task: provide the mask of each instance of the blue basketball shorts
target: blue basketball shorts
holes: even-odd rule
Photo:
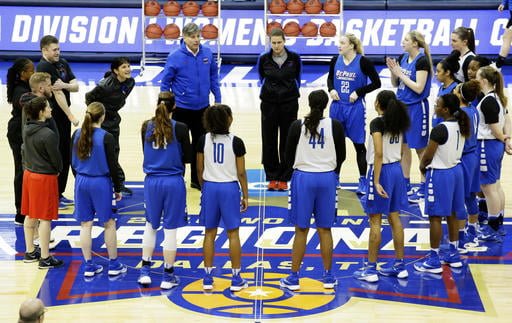
[[[94,177],[77,174],[75,180],[74,194],[75,202],[74,216],[77,221],[82,222],[87,222],[92,221],[96,216],[99,223],[104,224],[104,223],[115,217],[112,211],[113,189],[113,185],[110,177],[103,176],[99,177]]]
[[[423,101],[416,103],[408,105],[407,111],[408,111],[410,119],[410,126],[409,130],[405,134],[404,143],[408,144],[409,148],[417,149],[421,149],[426,147],[428,142],[429,132],[428,120],[429,114],[429,106],[427,100],[423,100]]]
[[[374,184],[374,166],[370,165],[367,177],[368,184],[368,188],[365,211],[368,214],[388,214],[392,212],[398,212],[402,209],[408,209],[407,191],[403,174],[400,162],[393,162],[395,163],[384,164],[383,163],[379,181],[389,197],[387,198],[383,198],[376,192]]]
[[[504,145],[501,141],[494,139],[496,140],[478,140],[480,148],[480,184],[484,185],[487,184],[493,184],[497,182],[500,178],[501,173],[502,161],[504,154]]]
[[[186,189],[184,180],[181,175],[163,176],[155,176],[147,175],[144,180],[144,196],[146,219],[147,222],[151,223],[153,229],[157,230],[161,222],[164,229],[174,229],[185,226],[187,223],[186,198]]]
[[[350,138],[352,142],[360,144],[365,143],[366,136],[365,125],[365,108],[364,104],[361,100],[356,102],[353,104],[343,104],[339,101],[332,101],[329,114],[330,118],[340,121],[342,123],[346,137]]]
[[[451,168],[445,169],[427,169],[426,180],[427,189],[425,203],[425,213],[431,216],[450,216],[454,211],[458,219],[462,220],[467,219],[467,213],[465,205],[464,192],[464,180],[462,166],[459,164]]]
[[[300,228],[310,228],[311,217],[314,216],[316,227],[323,228],[331,228],[335,220],[337,211],[337,176],[334,171],[324,172],[306,172],[298,170],[294,170],[291,181],[291,185],[289,193],[289,214],[291,223]]]
[[[213,182],[205,181],[202,188],[201,195],[201,203],[200,220],[206,229],[216,228],[219,227],[221,218],[226,230],[231,230],[236,229],[240,226],[241,218],[240,204],[241,200],[241,194],[239,184],[238,182]]]

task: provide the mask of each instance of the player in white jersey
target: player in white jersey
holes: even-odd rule
[[[461,26],[452,31],[451,38],[451,43],[452,49],[460,52],[459,63],[459,68],[455,76],[459,82],[465,82],[469,80],[467,72],[468,66],[470,62],[475,55],[476,50],[475,47],[475,37],[473,29]]]
[[[506,112],[507,98],[504,93],[503,80],[502,76],[497,70],[490,66],[486,66],[479,69],[477,73],[477,79],[480,83],[482,91],[485,95],[478,105],[477,108],[480,118],[477,136],[480,149],[480,182],[482,191],[487,201],[488,217],[488,225],[482,225],[480,239],[490,241],[502,239],[498,235],[504,235],[505,232],[502,226],[504,216],[505,200],[505,195],[500,182],[501,167],[504,151],[511,153],[512,149],[510,135],[510,120]]]
[[[432,129],[429,141],[420,163],[420,169],[422,173],[426,173],[427,194],[425,204],[425,213],[429,215],[430,229],[430,240],[431,250],[429,255],[425,261],[415,263],[414,268],[418,271],[439,274],[443,271],[439,254],[440,244],[442,236],[442,218],[446,216],[450,243],[448,253],[443,256],[443,263],[447,263],[452,267],[459,267],[463,266],[458,250],[458,220],[466,219],[467,213],[464,202],[464,180],[462,167],[460,163],[465,141],[470,135],[470,123],[467,114],[461,109],[459,100],[455,94],[445,94],[437,99],[435,113],[445,120]]]
[[[382,266],[379,272],[387,276],[395,276],[399,278],[408,278],[408,273],[403,262],[404,254],[404,234],[398,211],[407,207],[407,198],[406,185],[400,163],[404,132],[409,128],[410,124],[406,105],[397,99],[395,93],[389,90],[383,90],[376,96],[375,107],[378,115],[370,124],[370,135],[368,141],[367,161],[370,166],[367,177],[369,187],[364,211],[369,215],[370,231],[370,236],[368,248],[368,263],[361,269],[354,272],[354,277],[369,282],[375,282],[379,279],[377,274],[376,265],[381,239],[381,231],[382,213],[387,214],[391,225],[396,259],[387,266]]]
[[[241,218],[241,212],[245,212],[248,207],[248,188],[244,156],[246,152],[243,141],[229,132],[229,128],[233,120],[232,113],[229,105],[217,104],[206,109],[203,118],[203,123],[207,133],[199,139],[197,149],[197,169],[199,182],[202,188],[200,217],[205,227],[205,236],[203,246],[205,273],[203,281],[203,289],[208,290],[213,289],[213,272],[214,245],[218,227],[221,219],[227,232],[232,268],[232,274],[231,291],[239,291],[249,286],[247,281],[240,276],[241,264],[241,248],[239,236],[239,229]],[[242,192],[242,198],[240,198],[240,188]]]
[[[342,125],[339,121],[323,117],[323,113],[329,100],[327,93],[322,90],[317,90],[310,93],[308,99],[311,111],[304,119],[293,122],[289,130],[285,154],[288,167],[293,167],[293,172],[289,197],[290,204],[289,209],[291,222],[295,225],[295,233],[292,252],[292,274],[280,281],[281,286],[290,290],[300,290],[299,277],[299,269],[305,253],[306,240],[313,214],[320,241],[320,248],[324,267],[323,280],[323,288],[333,288],[338,283],[331,271],[333,245],[331,229],[336,217],[338,173],[346,156],[344,131]]]

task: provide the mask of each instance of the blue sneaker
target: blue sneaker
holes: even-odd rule
[[[403,262],[396,262],[396,261],[392,264],[389,263],[385,265],[382,265],[378,271],[381,274],[385,276],[391,276],[403,279],[408,277],[408,272]]]
[[[139,277],[137,281],[139,284],[144,285],[150,285],[152,281],[150,275],[150,273],[151,269],[149,265],[146,265],[141,267]]]
[[[356,190],[356,194],[363,195],[364,195],[367,193],[368,185],[366,177],[362,176],[359,179],[359,184],[357,189]]]
[[[209,274],[205,274],[205,275],[203,279],[203,289],[206,290],[211,290],[213,289],[213,285],[214,281],[212,274],[211,273]]]
[[[409,196],[413,194],[414,194],[414,189],[410,183],[410,181],[406,181],[406,187],[407,195]]]
[[[95,263],[91,260],[90,260],[85,263],[84,276],[87,277],[92,277],[97,274],[101,273],[103,270],[103,266],[100,265]]]
[[[478,239],[481,241],[502,242],[502,240],[498,233],[498,232],[491,228],[488,224],[485,224],[480,227],[480,232],[478,235]]]
[[[71,206],[69,205],[74,205],[74,201],[63,196],[61,196],[59,200],[59,202],[63,204],[64,205]]]
[[[357,270],[353,273],[353,277],[359,280],[360,280],[372,283],[380,281],[379,280],[378,273],[375,267],[371,267],[366,265],[358,270]]]
[[[237,275],[233,275],[230,288],[230,291],[235,292],[236,292],[248,287],[248,282],[244,279],[238,274]]]
[[[423,199],[425,198],[425,186],[423,182],[419,187],[415,188],[412,189],[413,194],[408,194],[408,201],[411,203],[418,203]]]
[[[497,232],[499,236],[505,236],[507,232],[503,224],[504,218],[503,214],[498,217],[498,222],[499,224]]]
[[[161,289],[170,289],[174,287],[179,285],[180,282],[179,277],[172,273],[166,272],[164,269],[163,273],[163,277],[160,286]]]
[[[322,280],[323,282],[323,287],[326,289],[333,289],[337,284],[337,280],[330,270],[326,270],[324,273]]]
[[[430,252],[430,253],[426,260],[422,262],[416,262],[414,265],[414,269],[420,272],[424,272],[437,274],[441,274],[443,270],[440,262],[439,257],[436,253],[432,252]]]
[[[61,202],[59,202],[58,209],[60,210],[64,210],[68,208],[70,206]]]
[[[292,291],[295,291],[300,289],[300,286],[298,273],[292,273],[288,276],[280,280],[280,286],[284,288],[286,288]]]
[[[123,273],[126,273],[127,269],[126,265],[125,265],[121,263],[116,259],[114,260],[110,260],[109,262],[109,266],[108,275],[111,276],[115,276],[119,275]]]
[[[464,254],[468,253],[470,248],[473,248],[478,247],[478,239],[475,235],[471,234],[469,230],[464,234],[464,235],[462,239],[458,241],[458,251],[460,254]]]
[[[454,248],[451,245],[448,253],[444,255],[441,261],[442,264],[446,264],[454,268],[459,268],[463,266],[462,260],[461,260],[459,252]]]

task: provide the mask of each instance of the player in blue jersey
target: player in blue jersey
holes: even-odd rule
[[[339,55],[334,56],[331,60],[327,83],[330,95],[333,100],[330,109],[330,117],[341,122],[344,128],[345,135],[353,142],[356,153],[356,157],[360,176],[359,183],[356,193],[361,194],[365,194],[367,185],[366,180],[366,173],[367,169],[365,139],[366,139],[365,126],[365,117],[366,113],[365,100],[365,95],[379,88],[381,84],[379,76],[372,62],[363,55],[363,48],[360,40],[354,34],[346,34],[340,37],[339,48]]]
[[[161,289],[170,289],[179,284],[179,279],[174,272],[174,266],[177,248],[177,228],[187,225],[186,200],[186,189],[184,179],[185,163],[190,163],[192,156],[192,148],[190,143],[188,127],[183,123],[172,119],[172,114],[176,107],[174,94],[168,91],[159,93],[155,116],[151,119],[144,122],[141,131],[144,156],[143,169],[146,176],[144,182],[144,197],[146,213],[146,221],[143,238],[142,263],[138,283],[145,285],[151,284],[150,272],[152,255],[155,248],[157,229],[162,225],[164,234],[163,247],[164,264],[162,280],[160,285]]]
[[[458,249],[458,220],[466,219],[467,213],[464,203],[464,179],[462,167],[460,163],[465,141],[470,135],[470,122],[467,114],[461,110],[459,100],[455,94],[447,94],[438,98],[436,102],[435,111],[438,116],[442,117],[444,121],[433,128],[430,137],[429,142],[420,162],[420,171],[426,174],[427,191],[425,203],[425,214],[429,215],[430,229],[430,240],[431,250],[429,256],[423,261],[414,264],[414,268],[418,271],[439,274],[443,271],[439,254],[440,245],[442,236],[442,218],[446,217],[448,226],[449,246],[448,252],[442,257],[442,261],[452,267],[456,268],[463,266]]]
[[[75,203],[74,217],[81,223],[80,238],[80,243],[85,262],[84,277],[91,277],[103,271],[103,266],[93,262],[91,253],[92,241],[91,234],[94,217],[98,217],[98,222],[104,226],[105,243],[108,251],[109,260],[108,275],[115,276],[125,272],[128,268],[117,260],[116,222],[112,210],[112,199],[113,191],[117,201],[122,198],[121,190],[122,184],[118,171],[119,166],[115,149],[114,136],[102,129],[101,125],[105,117],[105,109],[102,103],[94,102],[87,107],[82,127],[74,132],[72,138],[72,172],[76,176],[74,189]]]
[[[469,80],[467,70],[469,63],[475,55],[475,37],[473,29],[461,26],[453,31],[451,35],[451,43],[452,49],[460,53],[459,60],[459,68],[456,73],[456,77],[459,82],[464,82]]]
[[[435,74],[437,79],[441,84],[437,96],[439,97],[445,94],[452,93],[454,89],[460,82],[456,79],[455,74],[458,71],[459,67],[458,59],[461,54],[457,51],[453,51],[451,54],[439,62],[436,66],[436,72]],[[432,127],[436,126],[438,123],[442,122],[442,118],[437,117],[433,112],[432,121]],[[420,197],[424,197],[424,192],[417,191]]]
[[[320,241],[320,249],[324,270],[322,279],[324,288],[333,288],[338,283],[331,271],[333,246],[331,229],[337,214],[337,185],[339,171],[346,155],[344,134],[343,127],[339,121],[329,118],[324,118],[323,113],[329,100],[327,93],[322,90],[317,90],[310,93],[308,99],[311,112],[302,120],[295,121],[290,128],[285,154],[288,167],[294,169],[291,182],[289,213],[291,221],[295,228],[295,233],[292,252],[292,263],[291,274],[279,282],[281,286],[293,291],[300,289],[299,276],[299,271],[305,252],[307,237],[313,214]]]
[[[370,227],[370,236],[368,248],[368,263],[360,270],[353,273],[355,278],[369,282],[375,282],[379,279],[377,274],[376,265],[381,239],[381,229],[382,215],[387,214],[391,226],[396,260],[389,265],[381,267],[380,273],[387,276],[395,276],[399,278],[408,278],[408,273],[403,262],[404,254],[404,236],[403,229],[399,215],[399,210],[407,208],[406,198],[407,200],[406,187],[400,162],[403,137],[410,124],[406,105],[398,100],[394,92],[387,90],[383,90],[376,96],[375,107],[378,115],[370,124],[370,132],[367,159],[370,166],[368,174],[368,183],[369,187],[366,201],[365,210],[369,217]]]
[[[496,63],[496,68],[501,68],[505,63],[505,61],[509,53],[512,42],[512,0],[502,0],[502,1],[497,10],[500,12],[508,8],[510,17],[505,27],[505,31],[504,31],[502,43]]]
[[[490,66],[479,68],[477,75],[477,79],[480,83],[484,96],[477,107],[480,118],[477,135],[480,149],[480,185],[486,199],[488,212],[488,225],[482,225],[480,239],[485,240],[502,240],[499,236],[505,234],[502,224],[503,223],[505,204],[505,195],[500,183],[501,167],[503,156],[505,150],[510,154],[510,126],[509,119],[506,108],[508,100],[505,94],[503,78],[500,72]]]
[[[429,112],[428,97],[430,93],[432,73],[432,61],[429,48],[422,34],[415,30],[407,33],[402,42],[402,46],[405,52],[399,57],[398,61],[388,57],[386,63],[392,74],[391,80],[393,85],[398,87],[397,94],[397,98],[408,106],[411,125],[410,129],[406,132],[405,137],[401,163],[405,178],[408,191],[408,195],[412,195],[416,192],[411,189],[410,182],[410,173],[412,158],[410,148],[415,149],[419,159],[420,159],[427,144],[429,124],[428,120],[429,116]],[[422,183],[424,183],[424,178],[422,175]],[[425,185],[420,185],[420,190]]]
[[[478,110],[471,103],[481,91],[479,81],[473,80],[467,82],[458,84],[453,92],[459,98],[461,109],[467,114],[470,121],[470,137],[466,138],[461,160],[464,178],[465,203],[468,214],[468,219],[459,221],[459,244],[458,249],[460,253],[467,253],[466,248],[478,246],[477,232],[478,230],[478,217],[479,209],[476,194],[480,192],[479,167],[479,149],[477,139],[477,134],[479,119]]]
[[[203,289],[212,291],[214,282],[212,270],[213,270],[214,246],[221,218],[229,240],[229,249],[232,271],[231,291],[239,291],[249,286],[247,281],[241,277],[241,246],[239,236],[239,229],[241,218],[241,212],[245,212],[248,207],[248,187],[245,166],[245,147],[242,139],[230,133],[229,129],[233,119],[230,107],[222,104],[217,104],[204,111],[203,123],[207,133],[199,139],[197,149],[197,166],[198,178],[202,188],[200,217],[205,227],[205,236],[203,246],[205,273],[203,281]],[[243,193],[240,198],[240,189]]]

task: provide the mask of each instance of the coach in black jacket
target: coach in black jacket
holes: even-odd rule
[[[285,35],[281,29],[273,29],[270,34],[271,50],[260,55],[257,66],[261,85],[260,97],[261,101],[262,151],[262,158],[269,190],[287,190],[287,182],[291,177],[292,170],[285,167],[284,156],[288,130],[292,122],[297,120],[299,91],[301,79],[302,62],[299,55],[285,47]],[[279,131],[279,146],[278,143],[278,129]]]

